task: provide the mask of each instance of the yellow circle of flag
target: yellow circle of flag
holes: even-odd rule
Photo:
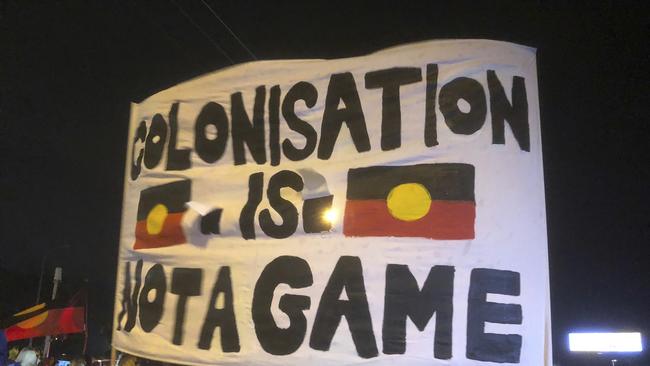
[[[46,312],[41,313],[23,321],[16,324],[16,326],[20,328],[25,329],[33,328],[43,323],[47,319],[48,315],[48,311],[44,311]],[[23,315],[40,310],[46,307],[43,302],[42,304],[37,305],[15,314],[14,316],[18,316]]]
[[[165,220],[168,214],[168,210],[166,206],[162,204],[158,204],[148,213],[146,220],[146,227],[147,233],[151,235],[155,235],[160,234],[164,226]]]
[[[389,193],[387,199],[388,212],[396,219],[404,221],[415,221],[421,219],[429,212],[431,203],[431,197],[428,191],[422,184],[414,183],[405,183],[394,187]]]

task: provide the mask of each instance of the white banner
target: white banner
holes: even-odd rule
[[[334,60],[289,60],[253,62],[218,71],[165,90],[132,107],[125,181],[122,229],[118,264],[113,345],[119,350],[151,359],[181,364],[313,365],[486,365],[497,363],[550,366],[546,329],[549,317],[548,264],[535,50],[523,46],[486,40],[450,40],[426,42],[391,48],[367,56]]]

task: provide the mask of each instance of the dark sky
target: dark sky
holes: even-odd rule
[[[638,2],[610,2],[584,7],[532,3],[498,4],[379,1],[357,2],[253,2],[206,0],[259,59],[334,58],[362,55],[394,45],[422,40],[452,38],[489,38],[537,47],[547,204],[554,341],[557,360],[568,360],[566,333],[574,329],[600,328],[640,330],[650,337],[650,169],[649,10]],[[252,59],[200,1],[0,1],[0,177],[1,211],[0,252],[2,315],[33,301],[41,260],[50,247],[46,270],[60,264],[72,291],[86,279],[100,323],[110,321],[118,242],[129,105],[172,85],[231,64],[220,48],[237,64]]]

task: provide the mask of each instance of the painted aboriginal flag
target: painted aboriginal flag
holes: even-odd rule
[[[185,243],[186,239],[182,227],[181,222],[186,209],[185,204],[191,199],[191,180],[183,180],[145,189],[141,193],[138,207],[134,249],[145,249],[171,246]]]
[[[475,204],[474,191],[474,166],[468,164],[450,163],[440,164],[422,164],[407,166],[377,166],[353,169],[348,172],[347,198],[344,217],[344,235],[354,237],[379,236],[410,237],[419,237],[442,240],[474,239]]]

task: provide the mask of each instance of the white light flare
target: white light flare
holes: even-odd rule
[[[324,221],[328,222],[329,223],[333,226],[337,221],[338,217],[338,213],[336,209],[330,208],[324,212],[322,217]]]

